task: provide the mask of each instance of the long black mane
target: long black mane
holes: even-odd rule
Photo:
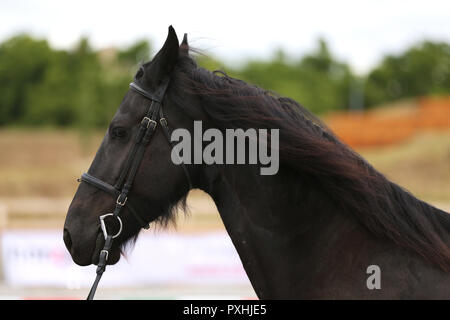
[[[280,137],[280,165],[291,169],[303,177],[310,177],[309,181],[318,189],[330,195],[336,206],[341,211],[352,215],[373,233],[378,236],[390,239],[399,245],[413,250],[425,258],[441,267],[446,272],[450,272],[450,248],[449,243],[450,215],[416,198],[410,193],[386,178],[369,164],[359,155],[343,143],[316,117],[295,101],[275,94],[226,75],[222,72],[213,72],[197,67],[195,61],[187,55],[181,57],[171,80],[172,92],[169,98],[183,109],[183,97],[187,94],[196,94],[202,102],[204,110],[219,128],[256,128],[279,129]]]

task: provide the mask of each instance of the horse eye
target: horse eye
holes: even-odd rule
[[[116,127],[112,129],[112,134],[113,138],[122,138],[126,137],[127,133],[127,130],[125,128],[121,127]]]

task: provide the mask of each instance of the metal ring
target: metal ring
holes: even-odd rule
[[[106,241],[108,234],[104,220],[107,216],[114,216],[118,219],[119,223],[119,230],[116,234],[112,236],[113,239],[117,237],[121,234],[122,230],[122,222],[119,216],[115,216],[113,213],[109,213],[99,217],[100,221],[101,228],[103,232]]]

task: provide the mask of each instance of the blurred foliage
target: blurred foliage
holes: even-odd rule
[[[144,39],[122,50],[113,48],[95,51],[90,46],[87,38],[82,38],[72,50],[56,50],[50,47],[46,40],[35,39],[24,33],[13,37],[0,44],[0,126],[11,125],[34,126],[74,126],[86,129],[93,127],[103,127],[107,125],[128,88],[129,83],[140,64],[149,60],[152,53],[152,45]],[[277,50],[270,60],[247,60],[239,67],[231,67],[214,58],[202,55],[196,56],[200,65],[210,70],[222,69],[232,76],[292,98],[316,113],[321,114],[328,111],[366,108],[399,98],[450,93],[450,45],[443,43],[423,42],[396,56],[386,56],[366,77],[356,76],[347,63],[336,59],[330,51],[325,40],[319,39],[317,48],[303,57],[288,57],[282,49]]]
[[[403,53],[396,56],[390,55],[386,56],[377,67],[370,72],[366,80],[365,96],[366,102],[369,106],[378,104],[395,99],[425,95],[445,94],[450,92],[450,45],[445,43],[433,43],[427,41],[414,46]]]
[[[85,128],[105,126],[107,125],[128,88],[128,84],[137,68],[137,64],[149,58],[150,54],[150,46],[149,42],[142,41],[122,51],[114,49],[108,49],[96,52],[90,48],[88,39],[82,38],[73,50],[68,51],[51,49],[45,40],[36,40],[27,35],[18,35],[0,44],[0,125],[16,125],[39,126],[45,125],[58,126],[77,126]]]
[[[248,61],[243,68],[235,71],[242,79],[278,93],[284,96],[292,98],[316,113],[321,113],[326,111],[343,109],[347,107],[348,103],[349,86],[354,77],[352,74],[348,65],[338,61],[333,58],[324,40],[320,39],[318,50],[299,59],[288,59],[283,51],[279,49],[270,61]]]

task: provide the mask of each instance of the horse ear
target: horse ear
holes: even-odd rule
[[[188,45],[187,33],[185,33],[183,37],[182,44],[183,45]]]
[[[188,55],[189,51],[188,39],[187,38],[187,33],[185,33],[181,44],[180,47],[180,53],[183,55]]]
[[[153,59],[150,65],[152,69],[151,76],[155,79],[161,80],[167,78],[173,70],[177,62],[179,55],[179,42],[175,31],[173,27],[169,25],[168,35],[165,42],[163,46]]]

